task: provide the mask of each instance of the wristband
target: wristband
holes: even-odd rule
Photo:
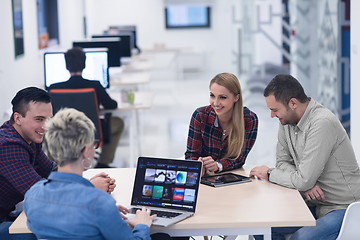
[[[218,170],[215,172],[221,172],[223,169],[223,165],[221,163],[217,162],[216,163],[218,167]]]

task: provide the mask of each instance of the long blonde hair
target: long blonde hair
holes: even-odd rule
[[[230,91],[235,96],[239,95],[239,99],[235,102],[233,107],[232,122],[232,127],[228,139],[228,147],[227,152],[223,158],[225,159],[228,158],[233,160],[237,159],[240,155],[242,151],[244,142],[245,128],[243,109],[243,104],[241,87],[239,82],[237,78],[234,74],[228,73],[220,73],[215,76],[210,82],[209,89],[214,82],[224,87]]]

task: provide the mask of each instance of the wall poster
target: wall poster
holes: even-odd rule
[[[24,36],[23,25],[22,6],[22,0],[12,0],[13,20],[14,36],[14,40],[15,58],[17,58],[22,55],[24,54]]]

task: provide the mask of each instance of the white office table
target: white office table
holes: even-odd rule
[[[154,95],[154,93],[150,92],[134,92],[135,96],[134,97],[134,104],[130,104],[126,102],[122,102],[121,92],[117,91],[110,92],[110,97],[118,102],[118,108],[114,110],[101,110],[101,112],[113,112],[113,115],[124,113],[124,111],[129,111],[129,141],[130,141],[129,146],[129,160],[128,162],[130,167],[134,167],[136,163],[135,159],[141,155],[141,146],[139,138],[140,133],[139,120],[139,114],[138,110],[150,109],[152,106]]]
[[[145,84],[149,83],[151,75],[152,74],[148,71],[136,72],[132,72],[124,71],[120,73],[114,73],[110,75],[110,87],[117,86],[136,85]]]
[[[133,58],[130,64],[126,64],[122,67],[124,67],[124,72],[135,72],[144,71],[148,71],[152,70],[153,66],[153,62],[148,58]]]
[[[135,91],[134,94],[134,104],[130,104],[127,102],[123,102],[122,99],[122,94],[120,91],[114,90],[115,91],[110,91],[109,94],[111,98],[117,101],[118,105],[118,110],[132,110],[147,109],[151,108],[154,96],[154,93],[149,91]],[[107,110],[101,110],[104,111],[109,111]],[[127,97],[128,96],[124,97],[127,98]]]
[[[205,185],[201,185],[199,194],[197,207],[195,215],[185,220],[166,228],[162,227],[151,227],[152,232],[166,232],[173,236],[184,236],[229,235],[228,239],[235,239],[237,235],[244,235],[263,234],[266,239],[271,240],[271,227],[294,226],[315,226],[315,220],[309,210],[298,191],[279,186],[266,181],[254,180],[250,183],[245,183],[215,188],[210,187]],[[112,194],[116,201],[125,206],[130,205],[132,188],[134,179],[134,168],[119,168],[117,169],[90,169],[84,173],[84,177],[89,178],[103,170],[116,180],[117,187]],[[10,233],[26,233],[30,232],[26,225],[26,217],[23,212],[10,227]],[[236,172],[244,174],[244,170],[237,170]]]

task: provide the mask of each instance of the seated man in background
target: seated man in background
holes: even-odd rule
[[[68,50],[65,54],[66,69],[70,72],[71,76],[68,81],[59,83],[53,84],[49,87],[49,90],[54,89],[72,89],[91,88],[95,89],[96,95],[97,95],[98,103],[103,106],[104,109],[117,109],[117,102],[110,97],[106,91],[98,81],[84,79],[82,76],[82,73],[85,68],[86,57],[85,53],[82,49],[78,47],[73,48]],[[100,155],[100,159],[96,167],[103,168],[109,167],[109,165],[113,162],[120,137],[124,127],[124,123],[122,119],[117,117],[111,117],[110,124],[111,133],[110,134],[110,141],[102,146],[102,150]]]
[[[307,96],[299,82],[290,75],[276,75],[264,90],[264,94],[267,105],[271,112],[271,117],[277,117],[281,123],[279,127],[275,169],[264,166],[255,167],[251,170],[250,175],[287,187],[301,191],[316,219],[316,226],[298,228],[292,227],[272,228],[272,239],[284,239],[285,234],[294,233],[290,239],[324,239],[329,240],[336,239],[340,229],[345,211],[349,204],[360,200],[360,172],[351,143],[345,130],[336,116],[326,108]],[[255,239],[263,239],[260,235]]]
[[[24,194],[32,185],[41,180],[48,177],[51,171],[56,170],[56,164],[47,157],[42,149],[42,142],[46,131],[45,122],[52,117],[53,113],[50,96],[46,91],[35,87],[29,87],[19,91],[11,102],[13,106],[10,121],[6,121],[0,128],[0,239],[25,239],[17,235],[9,235],[8,228],[19,212],[13,212],[16,205],[24,199]],[[111,193],[115,187],[114,180],[110,178],[104,173],[92,177],[91,182],[98,188]],[[29,239],[37,239],[33,237],[29,236]]]

